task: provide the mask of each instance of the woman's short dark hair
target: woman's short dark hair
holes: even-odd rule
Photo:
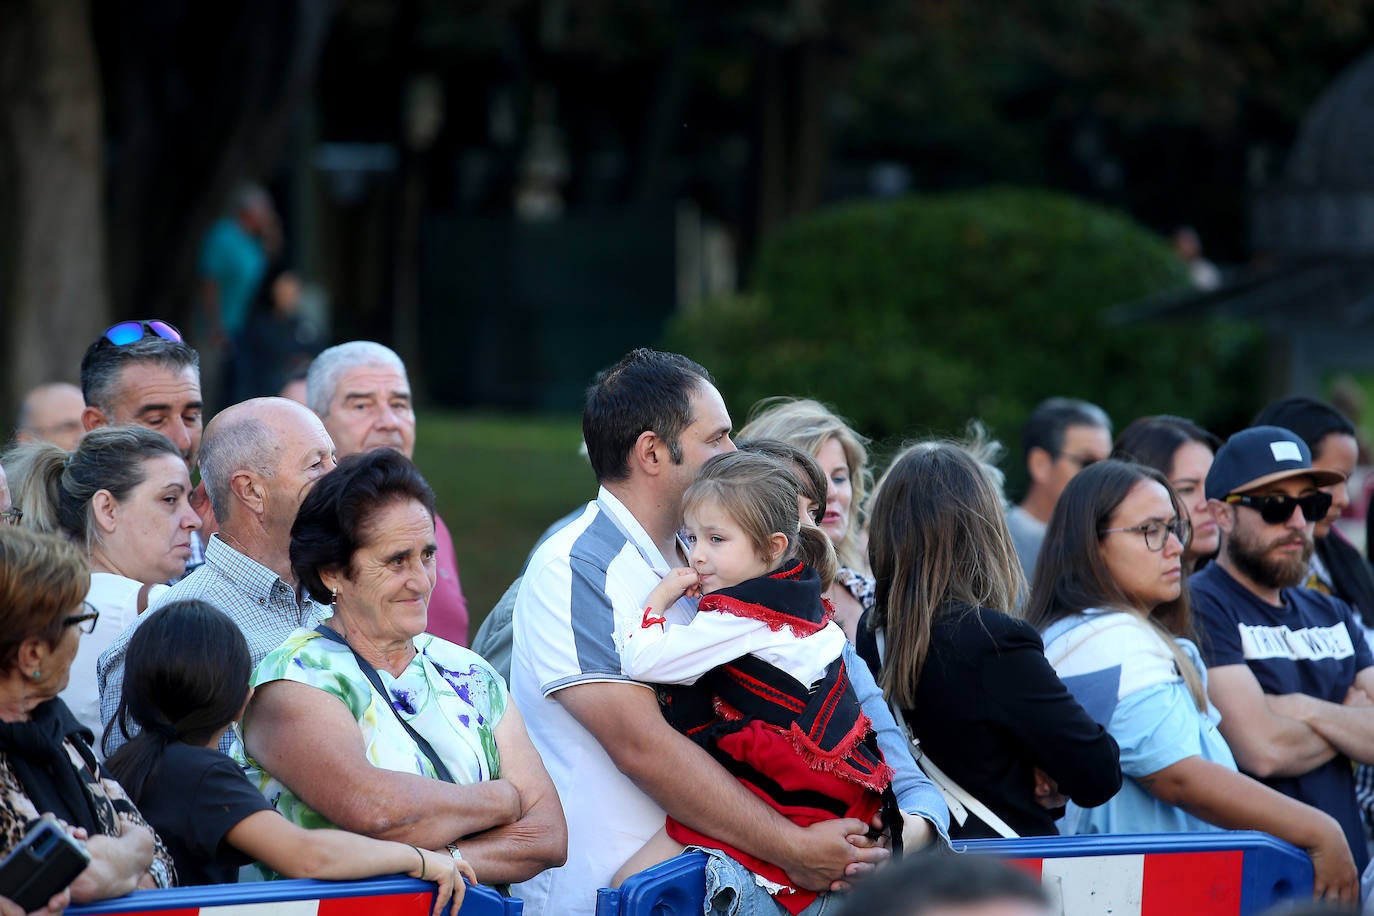
[[[317,602],[328,604],[332,595],[321,579],[321,572],[350,570],[353,556],[363,543],[363,536],[373,514],[382,507],[396,502],[415,501],[421,503],[432,519],[436,511],[433,491],[409,459],[388,447],[377,449],[341,459],[336,468],[317,483],[303,501],[292,528],[289,552],[292,569],[300,584],[301,591]]]
[[[1190,442],[1202,444],[1214,453],[1222,446],[1222,439],[1187,418],[1169,415],[1144,416],[1133,421],[1121,432],[1116,441],[1112,457],[1154,468],[1171,477],[1174,473],[1173,462],[1178,448]]]
[[[142,731],[110,757],[108,766],[136,804],[164,746],[172,740],[203,746],[234,720],[246,698],[252,667],[250,652],[242,632],[228,617],[204,600],[174,600],[150,613],[134,632],[128,645],[122,694],[105,746],[117,726],[128,741],[131,721]]]

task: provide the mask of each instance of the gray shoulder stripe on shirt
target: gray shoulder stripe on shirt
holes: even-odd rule
[[[614,641],[614,609],[606,590],[607,568],[628,542],[626,535],[602,512],[577,538],[570,552],[572,572],[570,617],[579,668],[583,673],[596,673],[620,670],[621,662]]]

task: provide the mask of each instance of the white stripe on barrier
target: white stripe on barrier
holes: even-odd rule
[[[320,900],[301,900],[297,901],[277,901],[205,907],[199,909],[200,916],[317,916],[320,904]]]
[[[1116,855],[1044,859],[1042,865],[1042,882],[1058,908],[1054,911],[1070,916],[1081,914],[1111,914],[1115,916],[1142,916],[1144,855]]]

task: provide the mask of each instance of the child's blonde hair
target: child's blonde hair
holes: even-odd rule
[[[687,490],[683,499],[684,513],[693,510],[709,499],[716,502],[744,531],[762,560],[773,562],[769,540],[773,533],[783,533],[787,538],[787,546],[777,562],[790,558],[799,559],[817,572],[825,590],[832,584],[838,567],[835,551],[825,533],[818,528],[801,525],[798,514],[799,485],[794,471],[784,462],[763,453],[736,451],[714,457],[703,465],[697,478]]]

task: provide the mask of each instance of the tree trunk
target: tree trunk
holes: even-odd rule
[[[0,197],[0,239],[11,257],[4,271],[4,351],[8,374],[0,407],[8,430],[13,406],[28,387],[49,380],[77,380],[82,352],[109,319],[102,212],[102,101],[86,0],[0,0],[0,147],[0,173],[5,191]]]

